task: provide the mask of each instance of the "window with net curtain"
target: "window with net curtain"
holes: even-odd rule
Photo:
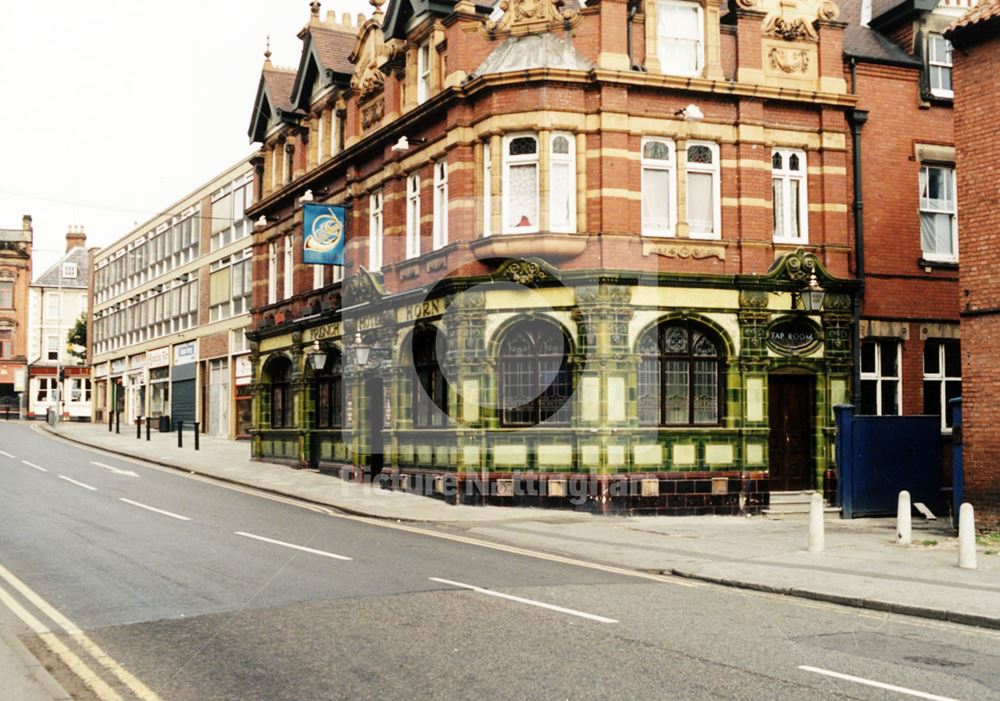
[[[951,261],[957,260],[956,192],[955,188],[954,169],[950,167],[925,165],[920,168],[920,196],[919,201],[921,229],[921,246],[924,257],[932,260]]]
[[[774,240],[783,242],[806,243],[808,238],[807,177],[806,155],[803,151],[787,149],[775,149],[772,154],[772,195]]]
[[[499,369],[501,412],[501,425],[510,427],[536,425],[545,422],[551,424],[568,424],[571,416],[572,377],[569,362],[569,344],[561,328],[547,321],[527,320],[516,324],[506,332],[499,348]]]
[[[686,209],[690,236],[696,238],[715,239],[720,237],[719,214],[719,165],[718,146],[713,143],[690,143],[687,147]]]
[[[538,170],[539,164],[538,141],[535,136],[521,135],[507,138],[506,145],[504,202],[505,215],[504,226],[506,232],[511,233],[537,231],[539,226],[539,177]]]
[[[700,74],[703,66],[703,23],[701,6],[694,2],[660,2],[657,6],[658,57],[661,64],[661,71],[666,74],[691,76]]]
[[[640,361],[638,391],[638,409],[640,425],[649,426],[713,425],[721,424],[723,391],[722,371],[724,356],[721,340],[707,329],[691,321],[668,321],[650,329],[639,339],[638,350]]]
[[[674,151],[673,143],[665,139],[647,139],[643,141],[641,165],[642,231],[643,235],[662,236],[672,236],[674,232],[675,206],[674,194],[675,190]]]

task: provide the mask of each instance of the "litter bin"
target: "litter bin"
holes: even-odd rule
[[[159,417],[159,422],[158,431],[165,433],[169,433],[171,430],[171,422],[169,416],[164,415]]]

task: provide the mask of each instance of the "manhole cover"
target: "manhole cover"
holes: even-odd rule
[[[925,656],[908,656],[903,659],[912,662],[925,665],[952,668],[969,666],[970,663],[963,663],[945,659]]]

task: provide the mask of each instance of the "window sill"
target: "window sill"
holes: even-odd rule
[[[957,260],[952,261],[927,259],[922,257],[917,260],[917,265],[926,271],[930,269],[958,271],[959,265]]]

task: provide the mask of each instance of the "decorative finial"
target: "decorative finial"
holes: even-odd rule
[[[272,54],[270,50],[270,38],[267,34],[266,41],[266,49],[264,54],[265,60],[269,62]]]
[[[310,4],[310,9],[313,16],[317,18],[319,17],[321,4],[318,0],[313,0]]]

